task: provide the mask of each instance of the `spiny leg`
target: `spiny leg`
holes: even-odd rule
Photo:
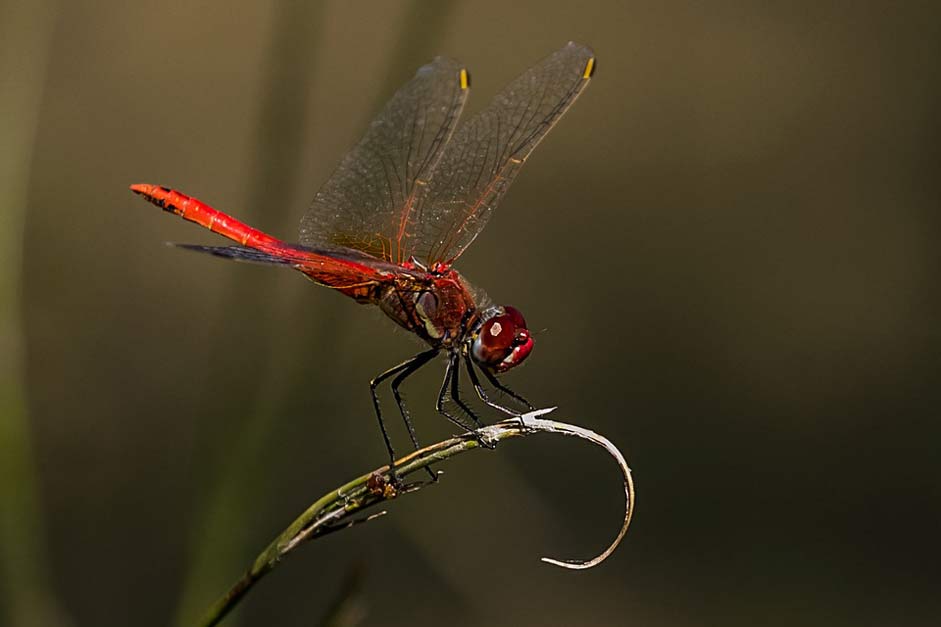
[[[460,398],[459,385],[459,368],[460,364],[458,355],[454,353],[454,373],[451,382],[451,397],[458,405],[474,422],[478,430],[477,437],[479,443],[486,448],[492,449],[496,448],[496,444],[487,441],[479,435],[479,431],[484,425],[474,411]]]
[[[513,398],[523,404],[531,411],[537,409],[534,405],[521,395],[515,392],[501,383],[492,372],[484,368],[480,368],[490,383],[497,389]]]
[[[475,414],[460,398],[458,392],[459,360],[459,354],[455,352],[450,355],[445,376],[439,395],[436,407],[438,411],[453,423],[468,432],[474,434],[481,445],[487,448],[494,448],[493,444],[487,443],[479,433],[479,429],[483,426]],[[453,401],[475,421],[477,429],[471,428],[461,420],[447,411],[444,404],[449,399]],[[451,392],[450,397],[448,393],[449,388]]]
[[[459,376],[460,366],[458,354],[453,354],[452,358],[454,361],[454,368],[453,375],[451,379],[451,398],[473,421],[478,429],[482,428],[484,425],[472,409],[460,398],[459,383]]]
[[[443,382],[441,386],[436,404],[436,409],[441,415],[445,416],[448,420],[468,433],[475,433],[474,429],[463,422],[462,420],[448,412],[445,406],[446,401],[450,399],[449,392],[451,382],[456,370],[456,360],[453,353],[449,358]]]
[[[474,369],[472,361],[469,355],[465,355],[466,366],[473,386],[479,398],[486,404],[502,412],[512,416],[519,416],[519,412],[503,406],[491,400],[482,386]]]
[[[421,449],[404,399],[399,392],[399,387],[404,380],[423,366],[438,354],[438,349],[433,349],[420,354],[411,360],[408,367],[395,377],[391,384],[391,388],[401,415],[407,428],[410,438],[416,451]],[[429,467],[424,468],[429,474],[433,481],[437,481],[437,474]]]
[[[469,354],[465,354],[465,360],[467,369],[473,385],[480,399],[486,404],[511,416],[520,417],[522,425],[522,418],[520,412],[505,407],[491,400],[486,392],[480,383],[475,371],[474,364]],[[485,368],[481,368],[481,370],[494,387],[506,393],[515,399],[526,405],[531,411],[536,408],[524,398],[502,385],[490,371]]]
[[[409,359],[392,368],[382,373],[370,381],[370,390],[376,414],[384,441],[390,456],[390,473],[395,476],[394,464],[395,460],[395,453],[383,419],[378,396],[376,390],[377,386],[382,382],[392,376],[402,371],[408,370],[417,362],[421,360],[420,366],[426,362],[437,353],[436,348]]]

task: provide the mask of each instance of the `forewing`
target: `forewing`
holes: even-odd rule
[[[417,205],[417,220],[422,231],[414,234],[417,256],[429,262],[451,262],[460,255],[484,227],[492,212],[535,147],[573,103],[587,85],[594,69],[594,55],[589,47],[570,43],[515,79],[481,112],[457,130],[447,147],[427,189],[422,194]]]
[[[456,62],[439,56],[431,63],[420,68],[412,80],[400,89],[372,123],[362,140],[345,158],[314,199],[312,207],[301,222],[300,241],[305,245],[324,248],[337,246],[356,249],[393,263],[401,263],[412,255],[410,240],[416,228],[415,206],[419,190],[426,185],[451,136],[468,94],[467,72]]]

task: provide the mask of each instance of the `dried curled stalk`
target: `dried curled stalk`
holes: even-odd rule
[[[289,553],[303,542],[387,514],[383,511],[360,517],[355,516],[377,503],[420,490],[432,482],[409,484],[400,491],[392,481],[389,467],[385,466],[371,473],[362,476],[325,495],[307,509],[264,550],[231,589],[208,609],[199,625],[207,627],[218,624],[227,613],[232,610],[257,581],[269,572]],[[600,555],[588,560],[561,560],[545,557],[541,561],[565,568],[578,570],[590,568],[599,564],[612,554],[626,533],[634,510],[634,489],[630,470],[622,454],[609,440],[587,429],[565,423],[539,418],[556,408],[535,410],[522,416],[524,427],[518,419],[511,419],[482,428],[478,433],[485,442],[491,444],[510,438],[540,433],[553,433],[581,438],[604,448],[616,461],[622,473],[625,493],[625,515],[621,529],[611,544]],[[432,464],[446,460],[458,454],[481,447],[475,435],[469,434],[436,443],[397,460],[395,466],[396,475],[401,479]]]

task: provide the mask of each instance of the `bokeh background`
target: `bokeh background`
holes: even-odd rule
[[[546,437],[517,441],[450,462],[440,485],[389,506],[389,516],[302,547],[250,594],[227,625],[315,625],[340,601],[333,625],[929,625],[941,615],[939,556],[939,300],[938,296],[939,14],[936,3],[806,2],[364,2],[55,2],[43,0],[0,5],[2,266],[1,620],[10,625],[184,625],[227,588],[266,543],[316,497],[385,461],[366,381],[420,347],[379,314],[280,269],[231,263],[166,247],[164,241],[218,242],[210,233],[163,214],[126,190],[132,182],[175,186],[276,235],[291,239],[310,199],[394,89],[437,53],[461,59],[474,73],[470,115],[507,81],[570,39],[593,45],[600,61],[593,84],[537,151],[459,268],[496,300],[518,306],[541,335],[528,365],[505,378],[515,389],[619,443],[635,471],[638,493],[636,521],[618,553],[596,570],[574,573],[541,565],[538,556],[594,555],[616,532],[623,500],[611,459],[580,442]],[[429,443],[452,432],[432,408],[441,369],[427,368],[406,388],[421,438]]]

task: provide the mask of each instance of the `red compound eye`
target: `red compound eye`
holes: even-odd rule
[[[480,333],[480,339],[486,349],[492,352],[499,352],[504,351],[511,346],[515,335],[515,324],[509,316],[497,316],[487,321],[482,327]]]
[[[511,306],[505,306],[504,308],[506,316],[510,318],[514,324],[519,329],[526,329],[527,327],[525,319],[519,310]]]
[[[505,306],[502,313],[487,320],[481,327],[472,347],[472,354],[476,361],[499,372],[507,370],[523,361],[532,350],[533,340],[527,329],[525,320],[518,310],[509,306]]]

